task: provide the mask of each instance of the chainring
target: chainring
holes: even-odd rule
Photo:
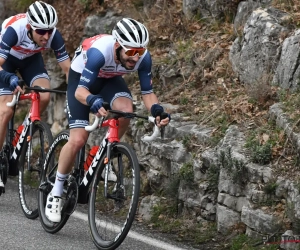
[[[70,183],[69,183],[66,196],[66,200],[63,206],[62,213],[66,213],[66,214],[70,215],[75,211],[77,204],[79,191],[78,193],[78,185],[74,178]]]

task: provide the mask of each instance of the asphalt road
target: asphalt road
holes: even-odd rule
[[[52,235],[44,231],[38,218],[35,220],[30,220],[25,217],[20,207],[17,188],[17,181],[13,179],[9,179],[6,185],[6,193],[0,196],[0,249],[19,250],[57,250],[61,249],[68,250],[82,250],[97,249],[93,243],[89,231],[86,210],[84,206],[79,206],[62,229],[57,233]],[[135,224],[125,240],[118,249],[123,250],[150,250],[159,249],[169,250],[194,249],[190,247],[178,244],[170,238],[166,238],[162,235],[156,234]]]

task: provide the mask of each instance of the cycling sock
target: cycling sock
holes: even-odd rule
[[[62,174],[58,172],[57,171],[55,182],[53,188],[51,192],[53,196],[61,197],[63,192],[63,186],[66,179],[68,178],[69,174]]]

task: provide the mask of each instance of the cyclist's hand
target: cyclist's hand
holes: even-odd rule
[[[10,90],[14,92],[15,90],[18,86],[18,82],[19,80],[17,76],[13,74],[10,76],[9,84],[10,82]]]
[[[104,100],[103,99],[100,95],[89,95],[86,99],[87,104],[90,106],[90,109],[92,113],[96,114],[98,113],[102,116],[106,116],[107,114],[106,110],[102,107],[103,105]]]
[[[156,123],[160,125],[158,126],[164,126],[168,125],[168,124],[171,120],[171,115],[165,112],[164,111],[161,115],[161,116],[156,117]]]
[[[98,110],[98,114],[100,114],[100,116],[104,116],[104,117],[108,115],[108,114],[104,107],[102,107]]]
[[[18,85],[19,81],[19,79],[15,74],[8,72],[4,71],[6,70],[1,70],[0,73],[0,77],[4,83],[9,84],[9,89],[13,92],[15,93],[16,91],[14,90],[18,89],[18,91],[22,91],[21,87]]]
[[[153,104],[150,111],[151,111],[152,116],[155,117],[155,123],[158,127],[162,126],[166,126],[169,122],[171,119],[171,118],[170,114],[164,112],[164,110],[162,106],[158,104]]]

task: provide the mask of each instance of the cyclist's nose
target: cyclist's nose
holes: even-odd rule
[[[130,59],[131,59],[135,62],[137,62],[139,59],[139,54],[137,53],[136,55],[131,57]]]
[[[49,40],[50,34],[47,32],[44,36],[43,34],[43,38],[46,40]]]

